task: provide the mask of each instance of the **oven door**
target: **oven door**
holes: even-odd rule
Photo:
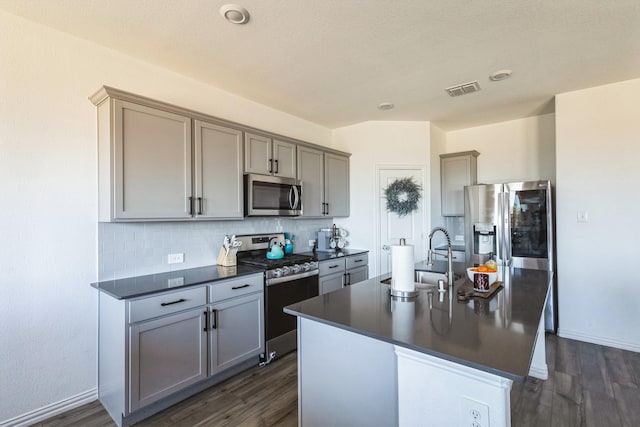
[[[245,216],[296,216],[301,214],[302,204],[301,200],[302,194],[302,184],[296,179],[250,174],[245,175],[245,176]]]
[[[315,275],[272,284],[267,283],[265,297],[266,311],[265,309],[266,319],[265,323],[266,331],[266,340],[268,341],[292,331],[296,330],[297,321],[297,317],[284,313],[283,308],[287,306],[319,295],[319,285],[317,271]]]

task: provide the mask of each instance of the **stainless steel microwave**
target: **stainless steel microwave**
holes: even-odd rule
[[[302,214],[302,182],[296,179],[254,174],[245,174],[244,178],[245,206],[245,216],[297,216]]]

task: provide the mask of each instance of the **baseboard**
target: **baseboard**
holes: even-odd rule
[[[543,366],[530,366],[529,374],[527,375],[543,380],[547,380],[548,378],[548,368],[546,364]]]
[[[611,347],[629,351],[640,352],[640,344],[621,341],[608,338],[585,334],[580,332],[563,329],[559,328],[557,333],[559,337],[570,339]]]
[[[59,414],[70,410],[91,402],[97,399],[97,387],[84,392],[26,413],[5,421],[0,421],[0,427],[25,427],[42,421]]]

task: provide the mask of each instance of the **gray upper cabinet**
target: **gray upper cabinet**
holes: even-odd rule
[[[298,146],[298,179],[302,181],[303,189],[303,217],[321,217],[325,216],[338,217],[349,217],[349,158],[347,157],[304,146]]]
[[[115,99],[112,105],[104,105],[99,112],[103,119],[100,134],[111,122],[108,117],[113,113],[113,139],[105,135],[106,140],[100,148],[100,185],[105,191],[100,194],[100,206],[101,218],[126,219],[146,218],[151,219],[182,219],[190,217],[191,175],[191,118]]]
[[[105,86],[89,98],[98,110],[98,218],[101,222],[166,221],[241,219],[244,215],[243,173],[251,173],[301,179],[303,183],[303,217],[349,216],[349,156],[341,152],[259,131],[253,132],[247,127],[186,109]]]
[[[348,217],[350,212],[349,195],[349,157],[329,153],[325,153],[325,189],[326,215],[334,217]]]
[[[440,155],[441,189],[441,212],[442,216],[464,216],[464,187],[468,185],[472,185],[477,183],[477,157],[481,154],[476,151],[465,151],[467,152],[452,153]]]
[[[195,119],[196,115],[182,114],[178,108],[109,88],[104,88],[91,98],[98,110],[99,221],[144,221],[243,218],[242,156],[243,131]]]
[[[250,133],[245,133],[245,172],[285,177],[292,178],[296,178],[296,145],[294,144],[270,138],[266,136]]]
[[[302,217],[320,217],[324,216],[324,152],[313,148],[302,146],[298,146],[298,178],[302,183],[302,206],[303,210]]]
[[[194,178],[195,194],[194,217],[202,219],[229,218],[243,218],[242,146],[242,131],[225,127],[198,120],[194,120]]]

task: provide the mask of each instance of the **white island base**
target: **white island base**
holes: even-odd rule
[[[510,401],[511,379],[449,361],[306,318],[298,317],[298,357],[299,423],[300,427],[333,426],[392,426],[409,427],[424,426],[453,427],[477,425],[496,427],[510,427]],[[546,367],[544,353],[544,330],[540,326],[530,375],[546,378]]]

